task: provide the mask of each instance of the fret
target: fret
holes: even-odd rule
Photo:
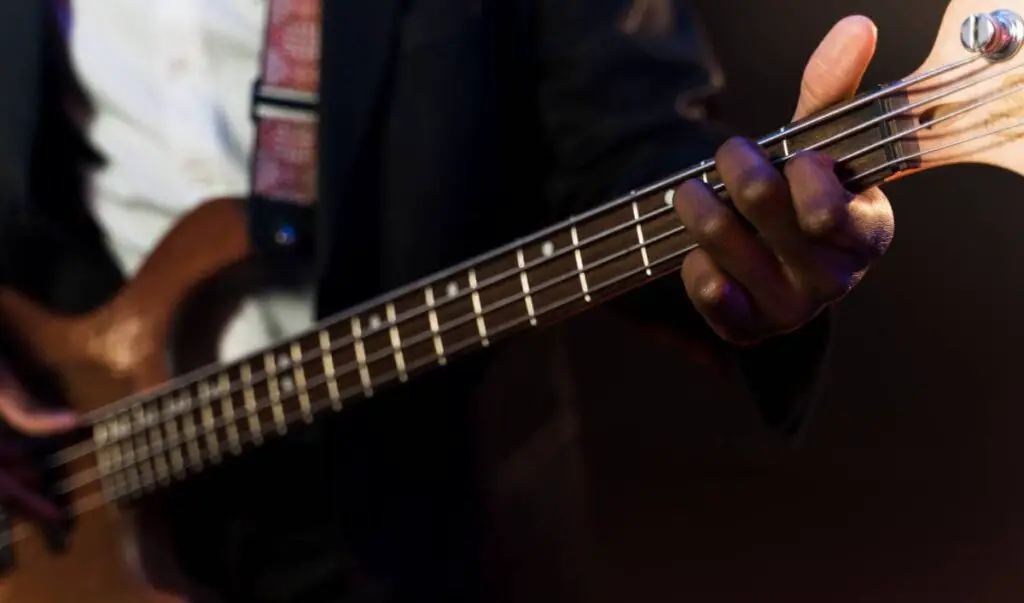
[[[676,268],[671,261],[666,261],[683,248],[693,245],[692,237],[686,233],[674,211],[664,209],[663,197],[672,197],[674,192],[670,190],[663,193],[655,193],[636,201],[641,216],[648,258],[653,275],[659,275]]]
[[[115,500],[120,498],[129,494],[130,490],[130,484],[127,477],[123,460],[122,448],[120,443],[115,443],[109,447],[109,453],[111,477],[113,483],[112,494]]]
[[[576,230],[580,243],[577,247],[588,276],[588,283],[591,289],[600,290],[607,283],[615,282],[624,274],[635,274],[637,279],[643,279],[645,264],[638,245],[633,208],[629,204],[610,210],[579,224]]]
[[[243,398],[247,416],[247,420],[250,436],[253,442],[257,445],[263,444],[263,435],[262,424],[259,418],[259,406],[257,401],[253,378],[252,368],[250,362],[245,362],[240,365],[240,370],[243,387]]]
[[[150,491],[156,482],[155,471],[151,454],[151,447],[148,440],[148,433],[151,425],[157,421],[150,421],[146,410],[147,402],[142,402],[131,411],[133,418],[134,445],[136,460],[138,466],[140,486],[143,491]]]
[[[432,286],[427,286],[424,290],[424,298],[428,309],[428,320],[436,357],[439,364],[443,366],[447,363],[445,352],[444,344],[440,334],[440,329],[438,317],[435,305],[435,301],[434,290]]]
[[[524,297],[524,301],[530,324],[535,327],[538,323],[535,314],[532,297],[530,293],[530,286],[529,277],[526,268],[524,253],[520,248],[516,253],[517,257],[517,261],[520,272],[521,283]]]
[[[338,411],[342,410],[343,404],[335,371],[335,367],[333,355],[331,348],[332,342],[329,331],[325,329],[318,332],[318,337],[320,346],[321,360],[329,397],[333,410]]]
[[[344,319],[325,328],[310,338],[310,348],[315,346],[320,349],[321,357],[319,362],[306,363],[307,380],[313,382],[318,380],[323,382],[319,387],[320,394],[311,394],[312,400],[331,399],[332,408],[340,410],[348,397],[363,391],[363,382],[357,359],[355,342],[352,336],[351,319]]]
[[[400,381],[405,382],[408,378],[402,347],[402,341],[397,321],[397,316],[394,303],[387,303],[385,307],[385,311],[389,327],[389,336],[397,373]]]
[[[184,405],[187,410],[182,416],[182,433],[185,440],[185,450],[189,468],[200,471],[203,467],[203,460],[197,437],[198,434],[193,414],[194,406],[191,395],[186,389],[181,395],[186,403]]]
[[[526,245],[522,248],[522,252],[530,284],[535,315],[539,321],[545,319],[549,313],[562,306],[565,301],[580,298],[581,290],[578,279],[574,244],[569,230],[564,230]]]
[[[821,141],[829,140],[838,134],[845,134],[841,139],[816,149],[836,159],[847,154],[870,146],[908,128],[912,123],[913,117],[905,115],[879,121],[876,126],[853,131],[856,126],[891,113],[895,108],[904,106],[909,102],[903,94],[879,99],[801,132],[786,137],[790,154],[796,154]],[[913,139],[905,139],[890,141],[835,168],[840,180],[845,180],[874,167],[907,155],[916,145]],[[896,171],[916,166],[919,162],[915,160],[903,166],[894,165],[892,169],[880,170],[862,184],[866,186],[877,184]]]
[[[588,287],[587,278],[584,266],[585,266],[581,251],[579,246],[580,244],[577,228],[575,226],[570,229],[574,251],[574,255],[576,262],[576,266],[582,291],[584,296],[585,301],[590,302],[591,298],[588,291]]]
[[[376,355],[381,358],[378,365],[373,366],[375,381],[380,382],[388,381],[394,378],[404,381],[408,379],[410,373],[419,368],[433,364],[439,360],[436,343],[433,335],[423,292],[416,290],[394,298],[384,305],[383,309],[387,322],[386,337],[381,337],[382,350]],[[368,355],[374,357],[368,346]]]
[[[109,503],[117,499],[116,485],[112,476],[113,471],[112,454],[107,445],[109,438],[109,425],[108,420],[98,422],[92,427],[93,443],[95,448],[96,468],[97,473],[100,478],[102,492]]]
[[[169,452],[172,475],[180,479],[186,475],[186,465],[182,448],[182,441],[180,437],[177,423],[175,398],[171,394],[161,398],[161,422],[166,435],[165,441]]]
[[[301,343],[297,341],[290,345],[290,355],[293,369],[292,370],[297,386],[300,409],[303,419],[307,423],[312,423],[313,419],[313,412],[304,365],[303,350]]]
[[[797,148],[794,140],[785,137],[776,141],[769,145],[762,145],[762,148],[769,159],[773,161],[787,161],[792,157],[789,155],[797,153]]]
[[[144,430],[147,438],[147,452],[153,465],[153,471],[156,483],[161,485],[165,485],[171,482],[171,472],[167,460],[167,447],[164,441],[164,418],[161,412],[161,400],[144,401],[143,405],[153,405],[151,413]]]
[[[171,473],[167,458],[166,447],[163,435],[163,416],[160,411],[160,401],[158,400],[152,403],[156,407],[157,419],[150,427],[148,431],[150,440],[155,474],[157,483],[161,485],[168,485],[172,480]]]
[[[122,415],[128,426],[127,434],[119,441],[121,469],[126,478],[129,496],[141,491],[143,486],[143,482],[141,466],[138,460],[139,456],[136,448],[134,434],[136,433],[130,411],[125,410]]]
[[[477,276],[475,269],[470,269],[468,273],[468,277],[474,314],[481,344],[486,348],[489,344],[486,323],[484,317],[481,298],[478,288]]]
[[[354,343],[354,361],[360,377],[360,388],[367,397],[372,396],[377,383],[382,383],[399,374],[398,363],[391,334],[391,323],[387,318],[387,308],[382,306],[376,309],[363,313],[362,317],[355,317],[350,330]],[[404,367],[404,356],[402,362]]]
[[[232,381],[230,374],[226,371],[222,371],[217,377],[219,398],[221,403],[221,413],[226,424],[225,429],[227,436],[229,449],[232,454],[239,455],[242,450],[242,446],[241,439],[237,423],[236,411],[233,396],[231,389]]]
[[[373,393],[373,388],[368,365],[365,345],[362,336],[362,325],[359,317],[355,316],[351,318],[351,334],[353,339],[357,365],[364,394],[367,398],[372,397]]]
[[[265,352],[263,356],[264,371],[266,376],[266,387],[273,419],[276,431],[280,435],[286,434],[288,428],[284,410],[282,403],[281,388],[281,382],[278,376],[278,361],[273,352]]]
[[[453,276],[437,284],[433,289],[437,295],[434,306],[438,325],[436,336],[441,340],[446,356],[458,351],[481,343],[479,331],[476,321],[475,307],[472,299],[468,273],[463,273]]]
[[[634,201],[631,205],[633,212],[634,220],[636,223],[636,231],[637,241],[640,248],[641,256],[646,275],[651,276],[652,274],[644,237],[642,221],[642,217],[639,208],[638,203]]]
[[[198,399],[203,435],[208,453],[208,457],[214,464],[221,462],[220,443],[217,433],[211,399],[209,382],[204,379],[199,382],[197,386],[198,390]]]
[[[532,298],[529,292],[524,296],[523,282],[522,278],[525,272],[520,266],[519,257],[520,253],[506,253],[490,259],[486,262],[479,264],[469,275],[476,278],[476,289],[480,304],[479,310],[486,319],[488,338],[512,327],[527,323],[532,306]],[[530,298],[530,309],[525,302],[526,297]]]
[[[647,279],[678,268],[683,253],[695,243],[674,214],[675,189],[627,199],[577,219],[565,228],[526,240],[519,248],[488,255],[463,272],[441,278],[424,288],[396,296],[386,302],[262,354],[263,372],[253,375],[260,354],[162,397],[140,401],[129,408],[116,411],[93,426],[96,466],[103,494],[110,500],[133,496],[202,468],[207,459],[219,462],[226,448],[238,455],[247,439],[260,446],[269,424],[283,435],[293,420],[313,421],[321,401],[329,400],[333,409],[340,411],[349,392],[373,396],[375,389],[393,380],[406,381],[417,369],[436,363],[443,366],[454,352],[489,343],[492,338],[521,325],[536,325],[576,311]],[[799,133],[791,127],[778,131],[764,151],[770,158],[786,160],[820,141],[881,115],[907,99],[883,99]],[[877,171],[878,180],[908,166],[896,163],[913,143],[902,141],[888,144],[836,168],[841,179],[881,165],[894,165],[893,170]],[[901,131],[900,120],[892,118],[821,149],[835,158]],[[714,188],[721,180],[710,159],[693,169],[693,177]],[[241,401],[236,409],[232,386],[241,381]]]

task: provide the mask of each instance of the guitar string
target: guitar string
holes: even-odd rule
[[[823,122],[848,113],[873,101],[906,89],[913,85],[938,77],[980,59],[981,55],[974,55],[892,83],[837,107],[782,128],[758,141],[760,146],[768,146],[788,136],[793,136]],[[150,401],[155,397],[166,394],[203,376],[210,377],[220,372],[222,368],[206,367],[178,376],[154,389],[134,394],[96,410],[83,414],[81,418],[85,423],[94,422],[131,408],[137,401]],[[638,197],[660,190],[689,178],[710,172],[716,165],[714,159],[710,159],[630,194],[625,197],[597,207],[569,220],[577,223],[587,218],[623,208]],[[563,225],[556,225],[526,238],[530,241],[538,242],[543,240],[546,235],[553,234],[560,230]],[[500,249],[486,254],[474,260],[477,265],[483,263],[504,251]],[[454,297],[439,301],[437,307],[463,299],[469,294],[463,292]],[[864,125],[859,125],[838,134],[840,139],[863,129]],[[432,276],[433,280],[443,280],[446,273],[456,274],[458,269],[451,269]],[[891,118],[907,111],[910,107],[904,107],[882,117]],[[344,312],[337,316],[325,319],[320,325],[331,322],[336,318],[346,316]],[[822,145],[809,146],[804,151],[814,150]],[[560,255],[572,252],[570,248],[561,251]],[[411,313],[405,313],[401,319],[411,318]],[[538,265],[544,261],[539,260],[533,265]],[[310,334],[317,331],[315,326]],[[985,78],[974,83],[981,83]],[[393,293],[384,296],[397,295]]]
[[[72,493],[104,479],[130,481],[125,475],[128,470],[140,471],[139,467],[153,458],[149,457],[119,467],[104,476],[99,476],[95,469],[80,471],[61,483],[61,493]],[[213,460],[208,456],[195,461],[191,458],[187,461],[190,466],[182,471],[174,470],[174,477],[164,478],[158,477],[138,486],[132,486],[114,496],[118,500],[133,497],[165,485],[195,470],[194,465],[201,469],[204,464],[214,464]],[[676,251],[646,266],[625,273],[592,289],[592,293],[643,273],[650,268],[666,265],[697,247],[694,243]],[[1023,126],[1024,120],[1019,120],[992,130],[958,139],[931,149],[918,152],[914,156],[924,156]],[[469,338],[450,348],[453,354],[479,344],[479,338]],[[530,317],[520,317],[497,327],[495,332],[499,334],[527,321]],[[549,306],[545,311],[550,311],[582,298],[586,293],[580,292]],[[326,383],[332,378],[328,375],[321,375],[302,388],[305,393]],[[321,399],[311,403],[311,413],[318,413],[327,408],[333,401]],[[432,363],[437,359],[425,359],[408,367],[410,372]],[[872,168],[846,181],[850,183],[860,179],[872,171],[884,168]],[[362,388],[357,386],[345,391],[344,396],[358,395]],[[219,446],[224,444],[214,430],[203,433],[217,437]],[[246,434],[244,444],[253,443],[252,434]],[[261,426],[260,437],[271,435]],[[907,157],[889,162],[894,165],[902,163]],[[293,411],[287,420],[290,424],[297,415]],[[681,227],[674,231],[676,235],[686,229]],[[398,373],[391,371],[388,376],[393,379]],[[227,449],[233,445],[229,441]],[[668,268],[675,267],[673,262]],[[142,482],[144,478],[135,480]]]
[[[475,291],[507,283],[511,279],[518,279],[523,272],[553,261],[631,228],[657,218],[671,210],[668,206],[650,212],[642,217],[620,224],[576,244],[558,250],[550,256],[537,259],[518,269],[507,270],[479,283]],[[1018,91],[1018,86],[981,99],[926,123],[890,136],[848,154],[836,161],[841,163],[948,119],[954,118],[978,107]],[[976,80],[966,82],[870,120],[871,124],[903,114],[966,88],[1005,74],[1020,66],[1014,66]],[[466,297],[472,293],[463,291],[456,295],[443,298],[432,307],[422,306],[406,311],[375,329],[368,330],[364,338],[399,325]],[[447,323],[440,333],[427,333],[409,338],[404,342],[406,346],[416,345],[448,330],[460,327],[476,319],[475,313]],[[314,360],[320,355],[354,343],[354,337],[346,336],[334,340],[329,350],[319,349],[294,361],[303,363]],[[92,452],[88,444],[76,444],[58,454],[64,463]],[[839,140],[864,127],[864,123],[813,144],[800,151],[815,150]],[[531,295],[575,277],[578,273],[570,273],[531,287]],[[523,299],[528,295],[522,293],[489,306],[483,313],[490,313]],[[215,388],[219,398],[238,392],[240,384],[233,380],[225,393],[220,387]],[[109,406],[98,411],[105,411],[102,420],[111,421],[116,414],[132,410],[132,406],[112,412]],[[267,381],[268,374],[262,370],[253,374],[251,385],[259,385]],[[164,421],[174,419],[194,409],[190,408],[171,413],[163,417]],[[158,395],[151,391],[149,396],[142,397],[140,403],[151,403],[167,394]],[[594,270],[617,255],[584,267],[583,272]],[[113,444],[121,438],[127,439],[137,435],[132,428],[129,433],[123,434],[106,443]],[[387,357],[394,352],[386,352],[367,359],[368,364]],[[790,159],[799,153],[792,153],[775,159],[773,163],[780,163]],[[718,183],[713,188],[716,192],[724,189],[724,184]],[[216,376],[225,372],[221,367],[210,376]],[[649,239],[646,244],[656,243],[656,239]],[[141,429],[150,429],[151,424]],[[90,416],[83,417],[88,422]]]
[[[851,135],[856,132],[964,89],[1002,75],[1019,67],[1013,66],[973,81],[965,82],[901,108],[887,113],[857,125],[811,145],[802,151],[815,150]],[[174,393],[178,382],[191,385],[193,379],[198,380],[198,376],[194,373],[181,376],[153,389],[125,398],[124,404],[114,403],[91,413],[87,413],[82,417],[83,423],[88,424],[110,419],[112,415],[129,410],[136,404],[147,404],[158,398]],[[872,94],[864,96],[868,98],[878,98],[895,89],[900,89],[908,83],[915,83],[975,61],[977,57],[968,58],[883,88]],[[545,258],[533,261],[519,270],[510,270],[495,276],[479,285],[476,289],[482,289],[508,278],[514,278],[523,271],[545,263]],[[422,317],[425,311],[422,306],[403,313],[387,323],[387,327],[397,326],[408,320]],[[600,237],[595,238],[573,247],[560,250],[547,260],[555,260],[575,250],[579,246],[593,243]],[[435,309],[465,298],[469,293],[461,292],[455,296],[442,299],[435,305]],[[630,222],[601,235],[610,236],[635,224]],[[802,129],[806,125],[801,121],[800,126],[778,131],[788,133]],[[896,138],[895,135],[862,151],[870,150]],[[223,371],[223,367],[215,367],[206,378],[212,377]],[[339,347],[353,342],[353,338],[347,337],[337,343]],[[714,161],[703,164],[705,173],[714,165]],[[796,154],[790,154],[777,159],[776,163],[787,160]],[[778,133],[761,140],[761,144],[772,140]],[[257,382],[262,382],[265,375],[259,371]],[[170,418],[183,414],[186,410],[176,412]],[[718,184],[714,189],[721,190],[724,185]],[[854,107],[864,102],[853,102]],[[657,217],[657,213],[646,217]],[[808,123],[817,121],[811,118]],[[628,198],[622,202],[629,202]],[[616,209],[612,207],[604,210]]]
[[[663,207],[647,214],[641,219],[622,224],[610,231],[606,231],[574,246],[559,250],[560,256],[595,243],[616,233],[658,217],[668,212],[670,207]],[[95,450],[95,442],[84,442],[70,447],[56,454],[59,466],[91,453]],[[543,264],[556,258],[545,258],[524,269],[507,271],[480,284],[477,290],[504,283],[509,279],[518,277],[522,271]],[[998,98],[1016,91],[1016,87],[1009,90],[1001,91],[992,98],[985,97],[959,110],[931,121],[928,125],[932,126],[945,119],[950,119]],[[328,350],[321,349],[295,360],[295,362],[303,363],[323,357],[325,353],[332,352],[347,344],[352,343],[351,338],[341,338],[333,343]],[[576,276],[578,272],[571,272],[531,288],[531,295],[535,294]],[[378,330],[367,333],[367,336],[399,324],[404,320],[423,315],[424,306],[403,314],[393,322],[387,323]],[[880,116],[886,118],[906,112],[950,93],[947,91]],[[239,391],[239,384],[235,380],[226,391],[220,387],[214,388],[217,400],[209,400],[204,403],[209,405]],[[488,307],[485,312],[489,313],[523,299],[528,294],[522,293],[500,301]],[[908,135],[921,129],[923,125],[889,137],[884,141],[865,147],[869,149],[879,147],[885,143]],[[584,271],[593,270],[603,264],[637,249],[629,249],[584,267]],[[1006,73],[1010,69],[1004,69],[992,75],[953,87],[956,91]],[[461,326],[475,319],[475,315],[467,315],[461,319],[447,323],[444,332]],[[407,339],[404,345],[411,346],[429,340],[435,333],[426,333],[421,336]],[[261,371],[254,374],[249,386],[259,385],[266,382],[269,376],[266,372]],[[383,351],[367,359],[365,365],[393,355],[395,351]],[[195,410],[190,408],[160,418],[163,423]],[[122,438],[127,439],[143,435],[133,426]],[[652,245],[669,235],[665,234],[646,240],[645,245]],[[839,161],[844,161],[865,151],[854,151]],[[820,146],[830,143],[837,135],[816,144]],[[342,373],[358,368],[357,364],[343,368]],[[154,428],[152,424],[140,428],[144,431]],[[121,440],[117,438],[105,444],[113,444]],[[783,160],[793,157],[796,153],[778,159]],[[715,190],[720,190],[724,185],[718,184]],[[149,398],[146,402],[151,402],[156,398]],[[812,150],[813,145],[803,150]],[[900,159],[906,161],[908,156]],[[441,306],[439,302],[434,309]]]
[[[978,81],[974,81],[959,85],[955,87],[955,90],[948,90],[935,96],[937,97],[944,96],[971,85],[975,85],[981,81],[984,81],[1003,74],[1010,69],[1006,69],[992,75],[982,78]],[[913,108],[920,106],[928,102],[934,101],[934,98],[929,97],[929,98],[910,106],[901,108],[900,110],[892,111],[880,118],[885,119],[901,114],[905,113]],[[650,220],[651,218],[666,212],[669,208],[663,207],[656,211],[649,214],[645,215],[642,221]],[[607,237],[609,233],[603,233],[604,237],[600,236],[594,237],[590,240],[581,243],[580,245],[592,244],[601,238]],[[965,111],[985,103],[989,102],[993,99],[988,99],[984,101],[979,101],[971,106],[964,109],[960,113],[967,112]],[[417,315],[422,316],[423,312],[417,313],[414,311],[406,314],[405,318],[407,319]],[[903,157],[898,160],[892,162],[894,165],[900,163],[909,159],[909,157]],[[573,248],[562,250],[563,254],[571,251],[575,251],[575,246]],[[829,144],[832,140],[828,139],[818,144],[820,145]],[[481,284],[481,288],[495,283],[491,282]],[[999,95],[1000,97],[1012,92],[1015,90],[1010,90]],[[575,276],[579,273],[573,272],[566,278],[570,278]],[[939,118],[930,123],[929,125],[933,125],[943,118]],[[540,265],[546,261],[550,261],[550,257],[549,258],[535,264]],[[504,280],[503,278],[499,277],[491,280],[496,281]],[[622,226],[625,228],[636,224],[631,223]],[[942,117],[944,118],[954,117],[956,115],[946,115]],[[784,158],[779,158],[784,160],[795,155],[795,153]],[[517,276],[521,271],[520,269],[513,272]],[[378,358],[385,358],[390,354],[384,354]],[[879,167],[872,171],[878,171],[885,168]],[[955,141],[951,144],[962,144],[961,142]],[[905,132],[901,135],[905,136],[911,132]],[[534,288],[531,292],[536,292],[539,288]],[[308,358],[304,358],[300,361],[304,362],[308,360]],[[901,136],[897,135],[889,138],[897,138]],[[649,241],[645,244],[651,244],[655,241]],[[876,146],[880,146],[881,143],[876,143]],[[252,385],[258,384],[255,380]],[[493,312],[493,307],[488,309]],[[840,135],[836,135],[831,138],[835,138]],[[337,345],[345,345],[339,342]],[[859,174],[856,178],[863,176]],[[523,297],[521,294],[517,299]],[[810,150],[810,147],[804,150]],[[593,269],[592,265],[589,269]],[[322,350],[318,350],[318,352],[322,352]],[[368,360],[368,362],[372,362],[372,360]],[[148,430],[151,426],[147,426]],[[637,222],[635,219],[633,222]],[[506,304],[512,302],[506,302]],[[411,342],[409,345],[413,345]],[[336,349],[334,346],[332,349]],[[131,434],[135,435],[139,434]]]

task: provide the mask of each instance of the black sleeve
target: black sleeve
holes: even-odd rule
[[[684,0],[545,0],[538,2],[541,115],[555,162],[547,192],[558,213],[568,216],[707,159],[727,137],[727,131],[705,119],[708,96],[717,89],[710,54],[702,42],[702,32],[690,3]],[[790,433],[800,425],[812,398],[829,338],[829,317],[827,312],[805,328],[749,349],[717,344],[727,362],[742,374],[768,425]],[[614,304],[635,317],[712,338],[686,296],[680,277],[668,276],[623,297]]]

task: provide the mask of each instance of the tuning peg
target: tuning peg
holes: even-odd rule
[[[1000,61],[1011,57],[1019,50],[1024,40],[1024,22],[1018,14],[1008,10],[998,10],[990,13],[977,13],[970,16],[963,22],[961,30],[961,42],[964,48],[973,53],[981,54],[991,61]]]

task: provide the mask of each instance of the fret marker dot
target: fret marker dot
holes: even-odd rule
[[[368,322],[369,328],[374,330],[378,329],[381,325],[381,320],[379,316],[375,315],[370,315]]]
[[[446,295],[449,297],[455,297],[459,292],[459,288],[458,284],[454,282],[450,282],[446,287]]]
[[[281,379],[281,388],[283,392],[287,394],[292,392],[294,389],[294,380],[290,377],[286,376]]]
[[[671,190],[666,191],[664,198],[666,205],[669,206],[673,205],[674,195],[674,189],[669,189]]]
[[[541,252],[544,257],[551,257],[554,253],[555,249],[554,244],[550,241],[545,241],[542,245]]]
[[[284,354],[280,354],[277,358],[277,364],[279,369],[287,369],[291,364],[290,360],[288,356]]]

